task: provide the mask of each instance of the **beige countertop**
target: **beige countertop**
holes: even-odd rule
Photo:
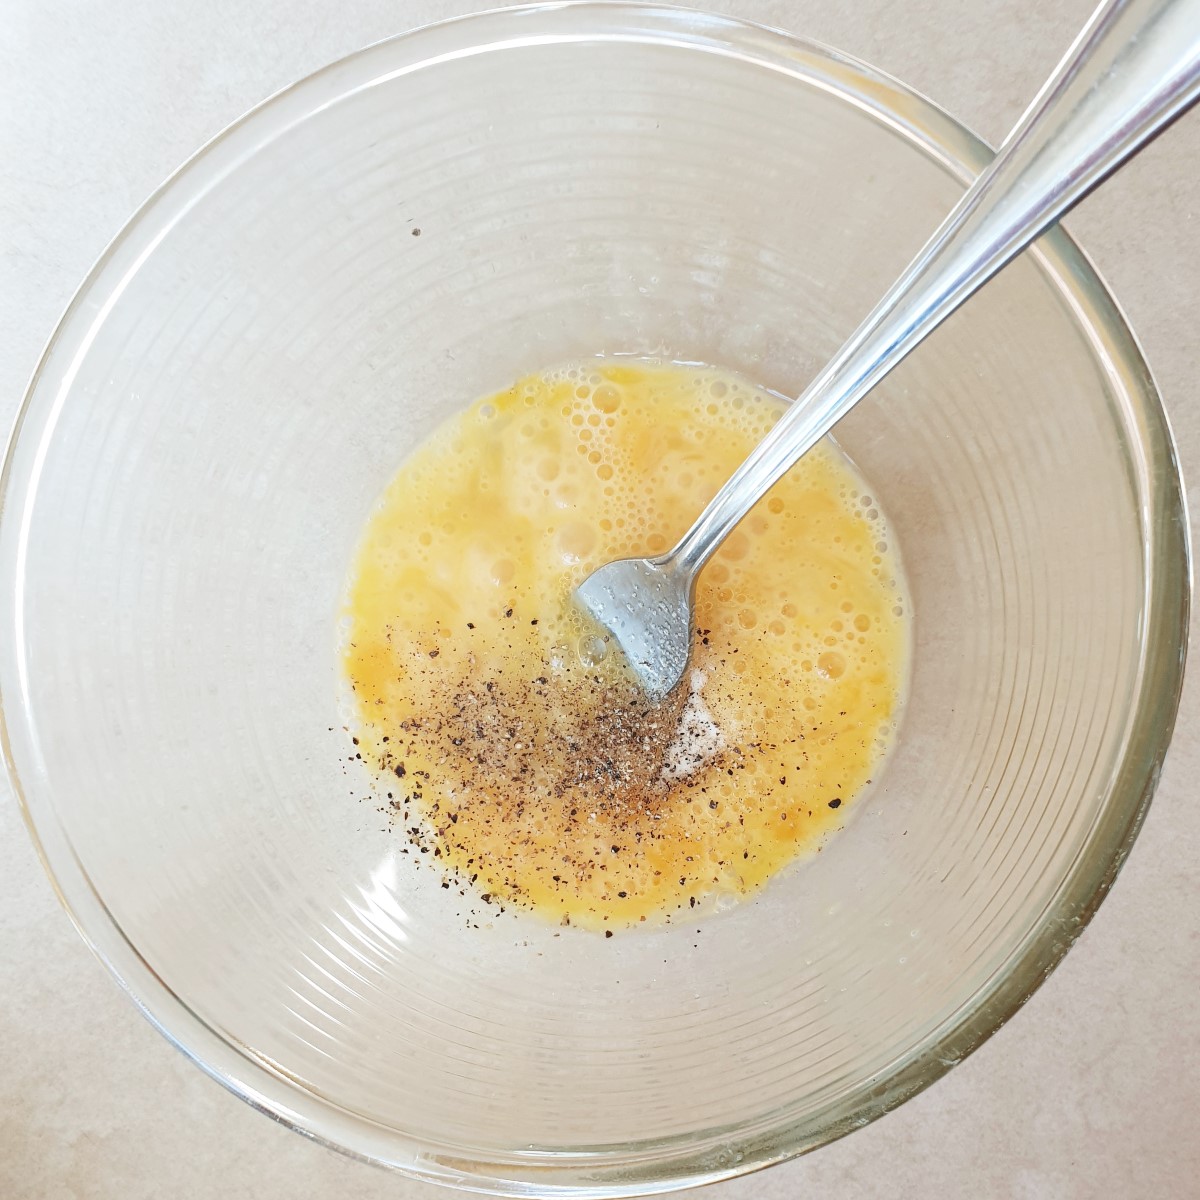
[[[1012,1022],[943,1081],[874,1125],[803,1160],[709,1190],[713,1200],[741,1197],[1151,1197],[1161,1200],[1200,1196],[1200,1013],[1200,804],[1200,673],[1191,671],[1160,790],[1139,841],[1111,896],[1065,962]],[[418,23],[483,6],[479,0],[206,0],[0,0],[0,419],[7,427],[46,336],[93,259],[151,189],[195,148],[259,99],[329,60]],[[449,1194],[350,1161],[276,1127],[202,1075],[145,1023],[75,934],[41,870],[6,784],[0,785],[0,1198],[203,1199],[432,1197]],[[1093,0],[907,0],[715,0],[711,6],[787,28],[858,55],[919,88],[992,141],[1001,138],[1091,9]],[[1200,198],[1200,112],[1162,138],[1068,221],[1124,306],[1163,388],[1195,507],[1200,467]]]

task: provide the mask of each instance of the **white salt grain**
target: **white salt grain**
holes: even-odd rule
[[[679,725],[674,738],[666,750],[660,778],[665,781],[685,779],[694,773],[724,748],[725,742],[723,733],[714,720],[701,694],[707,679],[701,670],[692,670],[689,680],[690,693],[680,715]]]

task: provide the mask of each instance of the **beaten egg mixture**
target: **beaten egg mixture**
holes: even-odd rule
[[[817,848],[877,769],[896,719],[908,652],[907,603],[883,517],[851,466],[828,441],[812,451],[775,486],[723,545],[699,578],[692,667],[676,694],[658,706],[645,700],[616,647],[571,604],[571,591],[591,570],[615,558],[667,551],[782,412],[784,402],[737,377],[706,368],[600,359],[532,375],[448,420],[405,461],[370,517],[353,566],[343,614],[342,661],[350,689],[359,754],[385,776],[386,794],[407,835],[461,887],[490,904],[523,907],[562,923],[607,930],[705,908],[751,893],[800,854]]]

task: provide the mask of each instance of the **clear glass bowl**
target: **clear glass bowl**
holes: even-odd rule
[[[691,927],[654,928],[607,940],[510,914],[469,929],[434,874],[409,868],[339,728],[334,621],[353,547],[374,499],[410,448],[449,412],[539,366],[606,351],[714,362],[793,395],[850,331],[988,158],[987,147],[923,99],[858,62],[773,31],[679,10],[603,5],[502,11],[430,28],[366,49],[276,96],[206,147],[152,198],[96,265],[55,333],[32,383],[3,472],[0,619],[11,651],[0,665],[6,756],[44,860],[80,930],[152,1021],[203,1068],[256,1107],[326,1143],[424,1178],[519,1195],[647,1193],[735,1174],[806,1151],[866,1123],[941,1075],[1012,1014],[1065,952],[1107,890],[1140,824],[1170,732],[1181,677],[1189,573],[1180,481],[1164,414],[1137,346],[1098,277],[1064,234],[1048,235],[945,326],[837,431],[889,513],[910,576],[916,621],[912,690],[895,752],[841,835],[746,904]]]

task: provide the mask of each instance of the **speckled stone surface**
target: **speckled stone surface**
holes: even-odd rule
[[[1200,991],[1200,674],[1192,671],[1160,790],[1136,849],[1096,920],[1052,978],[1007,1027],[933,1088],[874,1125],[805,1159],[708,1190],[713,1200],[784,1197],[1063,1200],[1128,1197],[1179,1200],[1200,1195],[1200,1016],[1195,999]],[[7,426],[45,338],[90,263],[148,192],[196,147],[261,98],[338,55],[414,25],[481,6],[478,0],[206,0],[0,0],[0,418]],[[245,1198],[404,1200],[449,1194],[352,1162],[272,1125],[201,1074],[149,1027],[83,945],[55,900],[6,786],[0,783],[0,1196],[9,1200],[239,1200]],[[736,0],[712,5],[831,43],[909,81],[994,142],[1001,138],[1089,12],[1092,0],[906,0]],[[1200,480],[1200,187],[1200,112],[1175,127],[1068,222],[1123,304],[1163,388],[1188,478]]]

